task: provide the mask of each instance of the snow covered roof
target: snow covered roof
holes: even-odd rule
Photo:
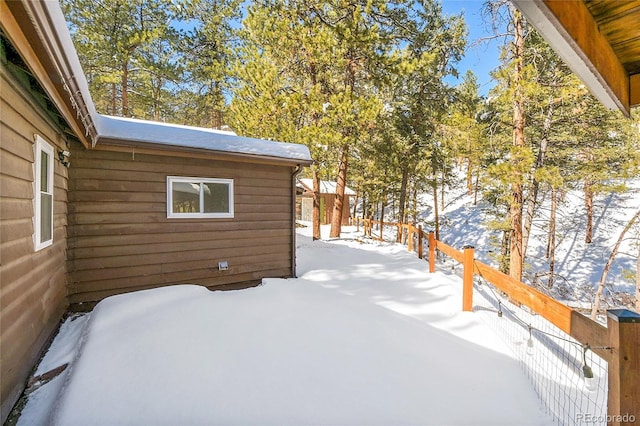
[[[159,146],[175,147],[235,154],[241,154],[266,158],[273,158],[298,161],[309,165],[312,161],[309,149],[304,145],[287,143],[237,136],[234,132],[143,120],[109,116],[97,114],[97,120],[100,139],[134,142]]]
[[[321,180],[320,183],[320,194],[336,194],[336,182],[327,181]],[[313,180],[308,178],[304,178],[299,180],[305,189],[309,191],[313,191]],[[356,192],[349,188],[350,187],[345,186],[345,195],[356,195]]]
[[[65,105],[57,104],[67,112],[66,119],[72,121],[74,132],[87,145],[95,146],[107,140],[120,145],[153,144],[150,148],[166,148],[176,150],[200,150],[292,162],[307,165],[313,163],[307,146],[237,136],[231,132],[133,119],[112,117],[98,114],[91,96],[87,80],[82,68],[62,11],[58,1],[36,2],[24,1],[18,2],[10,2],[16,16],[26,16],[30,19],[21,19],[20,24],[25,36],[31,38],[31,44],[38,47],[37,54],[46,68],[39,76],[54,76],[52,85],[44,84],[45,89],[53,99],[64,99]]]

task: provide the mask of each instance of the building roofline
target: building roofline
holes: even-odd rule
[[[303,145],[278,142],[235,136],[228,132],[196,127],[101,115],[97,113],[89,91],[89,86],[58,1],[16,1],[0,0],[0,11],[3,17],[2,28],[23,58],[72,129],[87,148],[94,148],[103,141],[110,145],[143,145],[148,149],[154,148],[167,151],[200,152],[206,151],[249,158],[272,159],[304,165],[310,165],[312,161],[308,148]]]
[[[174,152],[178,151],[198,153],[209,152],[213,154],[242,157],[309,165],[313,163],[308,147],[304,145],[237,136],[231,132],[175,124],[103,115],[97,114],[97,120],[101,129],[99,145],[103,143],[114,146],[126,146]]]
[[[0,15],[2,15],[2,29],[14,46],[61,114],[85,146],[93,146],[97,142],[98,134],[94,118],[95,108],[89,93],[87,82],[74,47],[58,1],[14,1],[0,0]]]

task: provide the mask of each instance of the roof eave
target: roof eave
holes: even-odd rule
[[[611,109],[618,109],[629,116],[631,106],[640,102],[640,78],[630,78],[613,50],[605,38],[598,30],[597,24],[582,1],[573,1],[569,2],[542,0],[511,0],[558,54],[604,106]]]
[[[33,74],[81,142],[87,147],[95,145],[98,134],[95,124],[95,108],[89,94],[86,79],[82,72],[77,54],[71,40],[58,2],[45,2],[33,1],[25,2],[0,0],[0,15],[2,15],[2,28],[30,68]]]
[[[124,141],[115,139],[101,138],[95,148],[95,150],[123,152],[132,153],[132,155],[139,154],[161,155],[194,158],[202,158],[232,160],[252,163],[282,165],[295,166],[309,166],[313,164],[313,160],[300,158],[292,158],[261,155],[197,148],[137,141]]]

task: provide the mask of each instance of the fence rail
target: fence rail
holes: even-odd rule
[[[606,327],[586,317],[574,309],[488,265],[475,259],[473,246],[459,250],[436,239],[433,232],[425,233],[420,227],[410,224],[383,222],[360,218],[356,224],[364,224],[364,234],[380,240],[384,239],[384,226],[397,228],[397,243],[406,241],[409,251],[417,251],[419,257],[423,259],[423,240],[428,241],[429,255],[429,272],[435,272],[436,251],[440,252],[463,265],[463,294],[462,307],[464,311],[473,311],[473,291],[474,277],[479,276],[507,295],[510,301],[523,305],[544,318],[588,349],[594,352],[608,363],[607,424],[614,425],[632,424],[640,421],[640,314],[624,309],[608,310],[607,315],[607,323]],[[380,236],[373,237],[373,227],[379,226]]]

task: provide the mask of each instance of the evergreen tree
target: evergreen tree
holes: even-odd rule
[[[640,158],[637,129],[633,128],[630,121],[617,111],[608,110],[590,95],[586,95],[575,105],[571,138],[566,139],[567,146],[563,152],[564,174],[569,182],[582,187],[584,195],[586,221],[585,242],[591,244],[593,236],[594,203],[598,194],[625,190],[624,180],[638,173],[638,166]]]
[[[493,180],[486,188],[487,198],[493,200],[497,208],[497,212],[501,212],[506,208],[505,219],[498,219],[493,225],[504,232],[501,247],[501,269],[518,280],[522,279],[523,258],[522,241],[522,225],[524,194],[524,186],[532,158],[532,152],[525,142],[525,124],[526,86],[528,67],[524,59],[525,47],[526,24],[521,14],[513,5],[503,0],[494,0],[485,2],[483,11],[490,17],[495,32],[503,28],[508,36],[503,36],[504,44],[501,56],[501,66],[492,74],[497,83],[490,95],[491,108],[494,112],[488,131],[489,136],[495,145],[493,162],[488,169],[488,178]]]
[[[438,172],[446,171],[447,158],[443,157],[443,139],[439,130],[440,124],[448,109],[453,92],[443,81],[444,77],[451,74],[456,75],[454,66],[461,57],[465,47],[466,30],[462,18],[458,16],[444,17],[440,4],[433,2],[423,2],[411,20],[406,43],[398,54],[401,66],[391,77],[390,114],[397,130],[399,143],[395,145],[401,177],[401,182],[399,198],[400,218],[403,222],[408,220],[405,212],[409,183],[419,178],[417,170],[430,171],[428,175],[432,189],[437,190]]]
[[[172,47],[167,48],[166,44],[172,40],[169,24],[173,11],[170,3],[159,0],[62,0],[62,7],[70,26],[71,32],[98,111],[107,114],[126,116],[146,116],[159,105],[160,92],[159,88],[164,89],[166,83],[175,78],[174,69],[170,73],[172,78],[160,77],[159,71],[165,72],[174,65],[168,58],[171,54]],[[155,86],[150,82],[154,78]]]
[[[288,1],[263,1],[252,4],[244,23],[242,52],[238,69],[239,85],[234,94],[232,109],[233,120],[239,131],[282,140],[307,143],[316,159],[325,158],[327,168],[336,168],[337,192],[332,227],[332,236],[339,235],[343,201],[350,155],[354,154],[373,126],[382,108],[376,77],[393,62],[390,54],[393,23],[402,20],[405,13],[402,7],[387,9],[385,2],[373,2],[364,6],[356,2]]]
[[[530,29],[523,32],[522,47],[511,50],[522,54],[514,58],[508,49],[503,57],[503,66],[494,73],[498,86],[492,91],[491,106],[495,111],[490,128],[496,155],[488,170],[491,181],[486,184],[486,196],[503,209],[508,209],[508,236],[505,240],[503,255],[510,259],[508,270],[513,271],[514,266],[520,259],[524,262],[529,236],[538,207],[540,190],[551,191],[553,213],[549,224],[548,251],[551,286],[553,282],[553,254],[555,246],[555,211],[559,194],[577,185],[584,186],[588,219],[592,214],[594,194],[613,188],[620,182],[619,178],[627,176],[637,158],[630,135],[619,114],[606,110],[591,97],[577,79],[535,31]],[[522,134],[518,131],[519,123],[525,123]],[[521,231],[522,242],[513,241]],[[516,266],[516,272],[523,270],[521,264]],[[519,62],[518,57],[522,62],[522,69],[518,72]],[[520,103],[527,108],[520,111]],[[498,229],[505,225],[496,223]]]
[[[443,122],[443,131],[446,139],[451,147],[457,162],[464,165],[465,169],[467,191],[468,195],[474,194],[474,205],[477,200],[477,194],[482,162],[487,150],[485,128],[486,124],[482,122],[484,100],[479,94],[479,88],[475,74],[468,69],[461,84],[456,88],[454,97],[455,101],[451,106],[449,114]]]
[[[241,0],[184,0],[184,4],[180,7],[178,16],[188,28],[182,31],[180,46],[185,73],[180,95],[182,103],[176,113],[180,116],[179,120],[194,125],[219,129],[225,125],[224,113],[227,107],[227,100],[230,96],[233,77],[232,65],[234,61],[237,38],[235,24],[241,20]]]
[[[328,161],[339,137],[332,124],[331,86],[333,82],[332,67],[334,58],[331,53],[338,49],[335,39],[324,25],[310,13],[309,5],[293,2],[264,1],[254,3],[249,7],[240,32],[240,42],[237,61],[234,71],[237,83],[234,90],[229,119],[232,126],[239,134],[305,144],[309,147],[315,162],[311,168],[314,182],[314,238],[320,238],[319,185],[320,176],[329,166]]]

